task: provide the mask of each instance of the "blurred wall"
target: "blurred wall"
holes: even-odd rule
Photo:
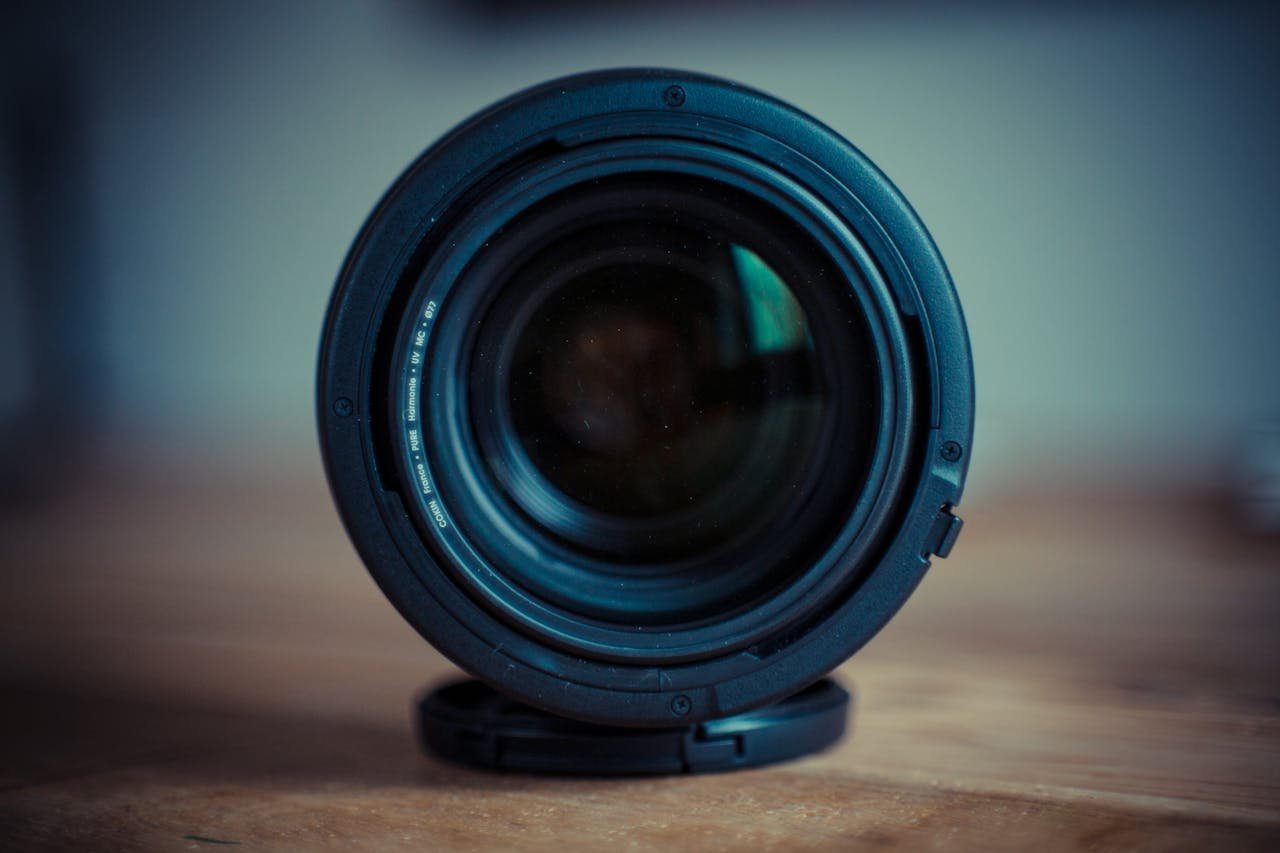
[[[561,73],[618,65],[660,65],[701,70],[741,80],[794,102],[848,136],[887,172],[921,213],[951,266],[967,312],[975,352],[979,398],[975,487],[1049,467],[1213,459],[1250,420],[1280,411],[1280,283],[1276,276],[1280,146],[1279,37],[1263,6],[1208,4],[1026,8],[1016,4],[764,3],[456,4],[388,0],[378,3],[38,4],[15,17],[6,75],[11,89],[61,63],[83,89],[88,183],[82,199],[94,228],[92,278],[99,295],[92,316],[76,318],[102,335],[102,362],[85,366],[84,382],[104,381],[104,437],[199,456],[234,454],[313,464],[312,396],[315,352],[325,303],[339,264],[360,223],[382,191],[421,149],[469,113],[514,90]]]

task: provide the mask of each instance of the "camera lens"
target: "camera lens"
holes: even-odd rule
[[[972,379],[963,321],[945,266],[909,207],[862,155],[812,119],[759,93],[717,80],[669,71],[625,71],[583,75],[529,90],[482,113],[433,147],[401,177],[367,222],[339,277],[322,342],[319,390],[321,436],[331,485],[354,542],[383,590],[418,630],[470,672],[533,706],[601,723],[670,726],[675,696],[684,723],[744,711],[809,685],[867,641],[904,601],[935,553],[945,555],[960,525],[951,513],[963,485],[972,421]]]

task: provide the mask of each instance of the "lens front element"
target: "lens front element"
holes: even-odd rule
[[[437,381],[439,405],[458,410],[455,442],[442,433],[434,440],[435,497],[465,518],[470,543],[520,594],[571,615],[627,625],[664,626],[710,622],[787,589],[833,540],[865,484],[882,401],[868,329],[843,281],[826,274],[834,265],[818,244],[777,209],[726,184],[668,174],[624,175],[563,191],[532,203],[490,239],[446,297],[419,297],[438,304],[456,331],[423,348],[423,387],[431,388],[431,365],[468,364],[466,386]],[[401,339],[417,345],[416,319]],[[410,356],[405,363],[410,381],[420,374]]]

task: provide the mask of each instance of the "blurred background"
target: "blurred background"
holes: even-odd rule
[[[746,82],[797,104],[847,136],[888,173],[922,215],[952,268],[970,324],[979,384],[973,499],[1012,480],[1045,472],[1153,468],[1170,477],[1202,480],[1221,474],[1241,440],[1280,418],[1280,286],[1275,235],[1280,186],[1280,90],[1275,85],[1280,37],[1265,4],[1085,4],[1053,9],[1013,3],[761,2],[436,2],[176,4],[132,1],[113,4],[19,3],[5,29],[3,197],[0,201],[0,414],[9,431],[31,433],[31,412],[50,414],[31,440],[46,441],[51,428],[98,452],[120,443],[202,459],[231,459],[316,470],[311,407],[315,352],[327,296],[347,246],[379,195],[424,147],[471,113],[508,93],[556,75],[610,66],[653,65],[701,70]]]
[[[1256,816],[1279,814],[1280,654],[1280,400],[1280,28],[1267,3],[1036,3],[416,0],[188,3],[8,3],[0,35],[0,691],[31,690],[25,725],[37,726],[60,696],[143,696],[184,707],[266,708],[286,722],[325,712],[394,732],[372,752],[385,767],[407,750],[406,696],[449,668],[400,620],[363,572],[327,496],[313,426],[314,372],[323,312],[344,253],[379,195],[427,144],[489,102],[553,76],[611,66],[669,66],[734,78],[792,102],[846,135],[892,178],[924,219],[952,270],[967,317],[975,356],[978,409],[964,536],[890,627],[849,666],[862,691],[858,737],[833,759],[866,774],[988,786],[1033,784],[1204,799]],[[66,729],[50,730],[12,772],[55,772]],[[221,745],[231,761],[253,762],[237,733]],[[310,762],[311,735],[278,760]],[[265,734],[287,744],[291,722]]]

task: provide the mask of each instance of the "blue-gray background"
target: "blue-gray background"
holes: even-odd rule
[[[655,65],[694,69],[740,80],[789,100],[848,136],[896,182],[924,218],[952,268],[970,324],[979,388],[974,493],[1047,470],[1102,472],[1142,468],[1211,476],[1243,430],[1280,412],[1280,283],[1277,279],[1280,116],[1277,29],[1260,5],[1195,4],[1024,8],[1019,4],[737,3],[465,4],[389,0],[365,3],[35,5],[10,20],[5,91],[28,90],[47,74],[70,81],[83,170],[75,203],[85,231],[85,301],[66,316],[66,339],[95,341],[64,390],[97,441],[149,446],[183,455],[317,470],[312,413],[314,354],[329,289],[349,243],[380,192],[419,151],[466,115],[513,91],[555,75],[610,66]],[[0,412],[17,413],[30,395],[31,324],[24,319],[21,209],[9,174],[0,208]]]

